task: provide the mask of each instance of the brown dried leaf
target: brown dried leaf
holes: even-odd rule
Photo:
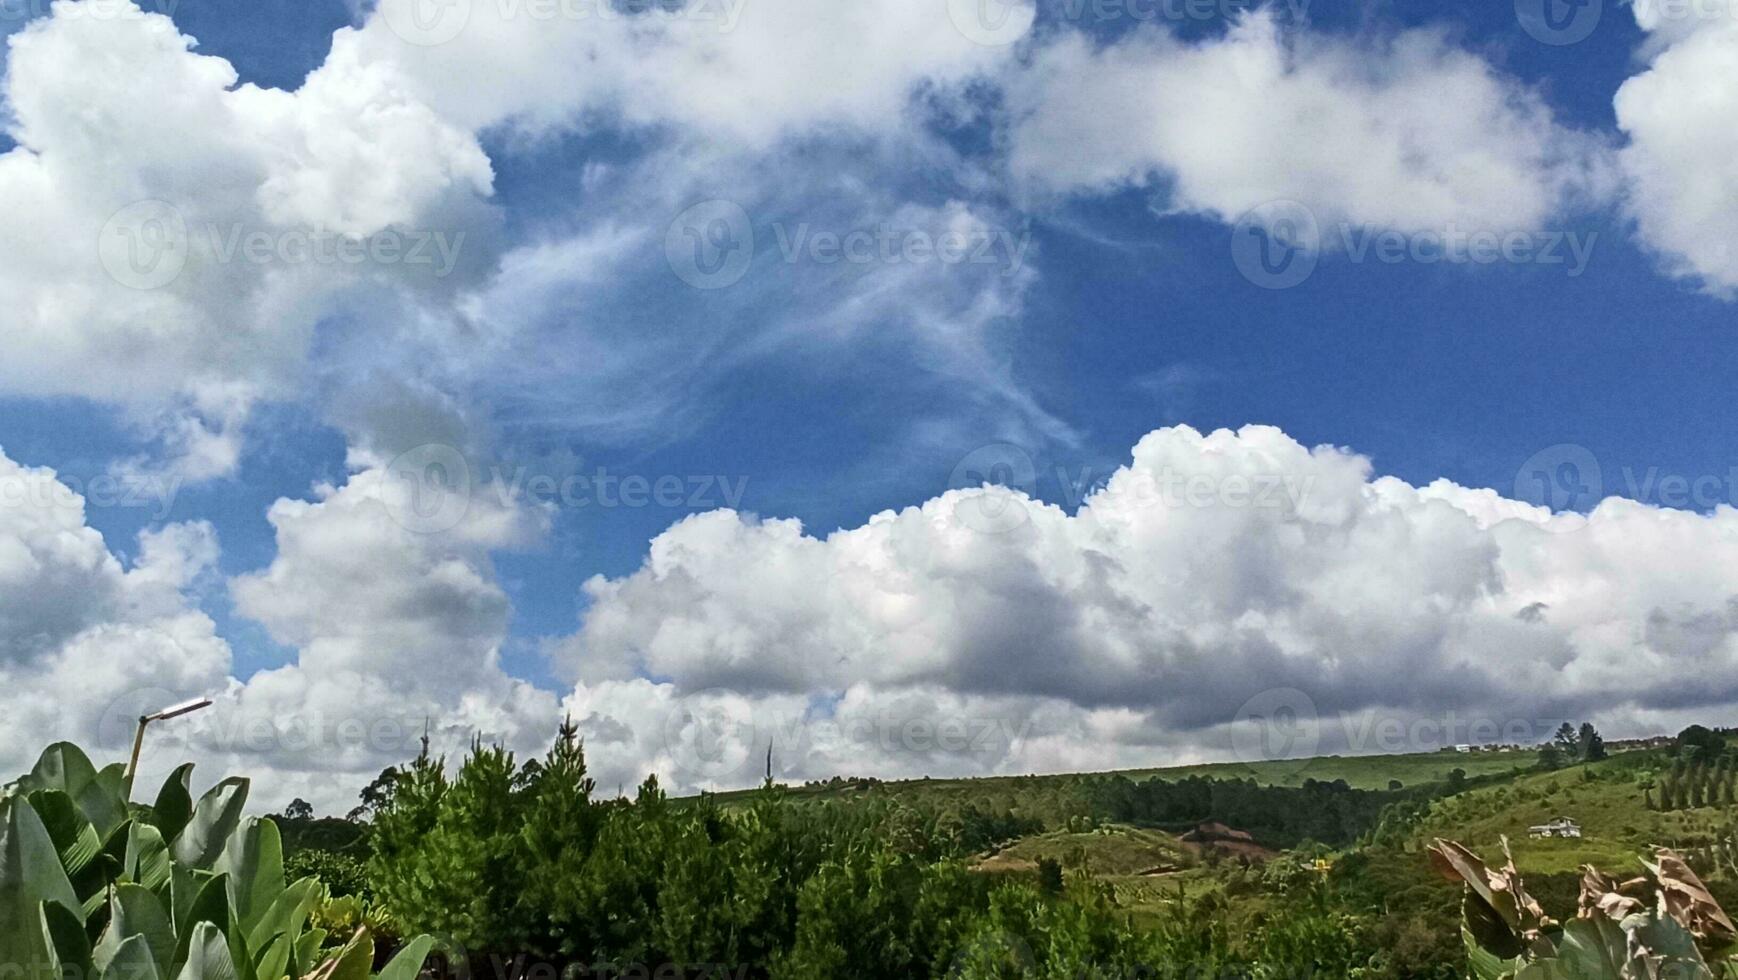
[[[1644,877],[1622,882],[1590,865],[1584,865],[1582,869],[1581,886],[1577,916],[1584,919],[1602,917],[1617,921],[1644,908],[1644,902],[1636,897],[1649,882]]]
[[[1661,914],[1671,917],[1699,940],[1722,942],[1738,938],[1738,930],[1693,870],[1674,851],[1660,847],[1656,852],[1656,861],[1647,865],[1654,874],[1659,888],[1659,906]]]

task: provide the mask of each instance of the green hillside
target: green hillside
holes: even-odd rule
[[[1396,755],[1315,757],[1307,760],[1242,763],[1218,763],[1129,771],[1120,774],[1133,778],[1155,777],[1173,779],[1196,775],[1225,779],[1249,778],[1266,785],[1299,787],[1307,780],[1327,781],[1342,780],[1357,789],[1386,789],[1392,780],[1407,786],[1445,780],[1454,769],[1461,769],[1469,778],[1529,769],[1536,761],[1535,751],[1472,752],[1443,751]]]
[[[1648,807],[1646,788],[1656,782],[1669,761],[1660,753],[1634,753],[1551,772],[1535,772],[1498,785],[1483,787],[1433,802],[1415,832],[1420,840],[1443,837],[1457,840],[1489,859],[1499,858],[1501,838],[1508,837],[1517,865],[1524,872],[1566,874],[1589,862],[1615,872],[1638,870],[1637,856],[1661,845],[1689,852],[1711,847],[1729,836],[1733,813],[1729,806],[1704,806],[1663,812]],[[1531,838],[1529,828],[1565,816],[1580,825],[1581,839]]]
[[[1208,763],[1092,773],[972,777],[951,779],[880,780],[844,777],[788,787],[793,794],[816,799],[847,799],[873,791],[898,797],[941,799],[952,797],[1006,797],[1043,792],[1098,776],[1119,776],[1134,780],[1159,779],[1176,780],[1194,776],[1225,780],[1246,779],[1268,786],[1299,787],[1312,780],[1320,782],[1343,781],[1353,789],[1386,790],[1393,781],[1408,787],[1446,781],[1456,768],[1470,778],[1516,773],[1532,768],[1538,759],[1534,751],[1516,751],[1463,753],[1445,750],[1426,753],[1361,756],[1324,756],[1298,760]],[[753,790],[718,793],[714,798],[722,802],[749,798]]]
[[[1152,830],[1116,825],[1083,832],[1053,831],[1022,838],[977,862],[976,869],[991,872],[1035,872],[1041,860],[1054,860],[1066,868],[1083,870],[1097,877],[1156,877],[1177,872],[1197,864],[1196,858],[1171,835]]]

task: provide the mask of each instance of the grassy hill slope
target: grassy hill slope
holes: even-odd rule
[[[1537,761],[1535,752],[1494,752],[1462,753],[1446,750],[1437,752],[1374,756],[1326,756],[1297,760],[1208,763],[1181,766],[1085,773],[883,781],[879,780],[843,778],[788,787],[792,793],[815,799],[850,798],[869,792],[925,797],[932,803],[951,797],[1006,798],[1050,789],[1096,776],[1120,776],[1133,780],[1160,779],[1175,780],[1198,776],[1220,779],[1251,779],[1262,785],[1300,787],[1308,780],[1327,782],[1342,780],[1355,789],[1382,790],[1395,780],[1407,787],[1446,780],[1452,771],[1460,768],[1469,778],[1518,772],[1528,769]],[[715,798],[723,803],[748,797],[754,791],[716,793]]]
[[[1525,873],[1571,873],[1583,863],[1593,863],[1610,872],[1639,871],[1637,856],[1659,845],[1688,851],[1709,847],[1728,835],[1733,816],[1729,807],[1712,806],[1663,812],[1648,808],[1643,781],[1656,777],[1667,761],[1658,753],[1631,753],[1594,763],[1525,775],[1507,783],[1477,789],[1433,802],[1415,832],[1421,841],[1440,836],[1458,840],[1490,859],[1500,856],[1500,840],[1507,835],[1518,866]],[[1531,839],[1527,829],[1562,815],[1582,825],[1582,839]]]
[[[1174,872],[1195,864],[1194,857],[1171,835],[1147,829],[1113,825],[1084,832],[1055,831],[1022,838],[978,862],[978,870],[997,872],[1018,872],[1035,871],[1040,860],[1051,858],[1070,870],[1083,869],[1096,876],[1137,876]]]

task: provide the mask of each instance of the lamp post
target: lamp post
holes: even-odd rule
[[[214,703],[210,698],[204,697],[191,700],[162,709],[156,712],[140,716],[125,777],[127,785],[131,785],[138,763],[147,726],[152,722],[173,719],[208,707]]]

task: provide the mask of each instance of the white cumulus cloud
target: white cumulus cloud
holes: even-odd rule
[[[1233,752],[1230,723],[1264,690],[1302,690],[1323,720],[1439,717],[1445,711],[1546,737],[1544,722],[1609,713],[1629,720],[1738,701],[1738,687],[1713,681],[1738,667],[1738,511],[1692,514],[1610,497],[1587,515],[1559,514],[1442,481],[1421,489],[1374,473],[1369,459],[1337,447],[1306,448],[1274,428],[1200,433],[1184,427],[1156,431],[1139,442],[1130,461],[1073,514],[1004,489],[960,490],[817,539],[795,522],[717,512],[685,519],[655,539],[643,568],[621,579],[593,578],[582,629],[559,649],[585,705],[628,691],[658,723],[659,704],[689,710],[724,695],[767,706],[758,725],[724,724],[724,735],[797,729],[826,737],[789,737],[793,774],[822,777],[876,759],[898,772],[1023,771],[1088,759],[1163,759]],[[837,724],[834,706],[917,698],[929,722],[994,719],[1021,733],[991,756],[825,751],[830,739],[853,745],[908,730],[898,709],[868,728]],[[1335,747],[1378,750],[1350,727]],[[668,738],[640,763],[664,764]]]
[[[1738,12],[1725,3],[1676,4],[1639,2],[1634,6],[1639,24],[1650,33],[1648,67],[1621,85],[1614,102],[1618,125],[1629,138],[1619,157],[1627,181],[1628,205],[1642,240],[1661,255],[1667,273],[1699,281],[1710,292],[1729,298],[1738,292],[1738,111],[1738,89],[1731,83],[1738,66]]]
[[[1437,29],[1417,29],[1374,40],[1285,29],[1270,13],[1257,12],[1238,21],[1223,36],[1189,43],[1160,28],[1143,28],[1107,45],[1068,30],[1041,44],[1025,67],[1005,78],[1012,121],[1009,164],[1016,178],[1056,192],[1103,192],[1131,186],[1158,186],[1169,207],[1232,221],[1256,206],[1285,199],[1305,204],[1324,223],[1350,222],[1406,231],[1461,229],[1517,232],[1539,228],[1569,202],[1600,198],[1612,189],[1601,141],[1558,124],[1542,98],[1476,55],[1455,46]]]

